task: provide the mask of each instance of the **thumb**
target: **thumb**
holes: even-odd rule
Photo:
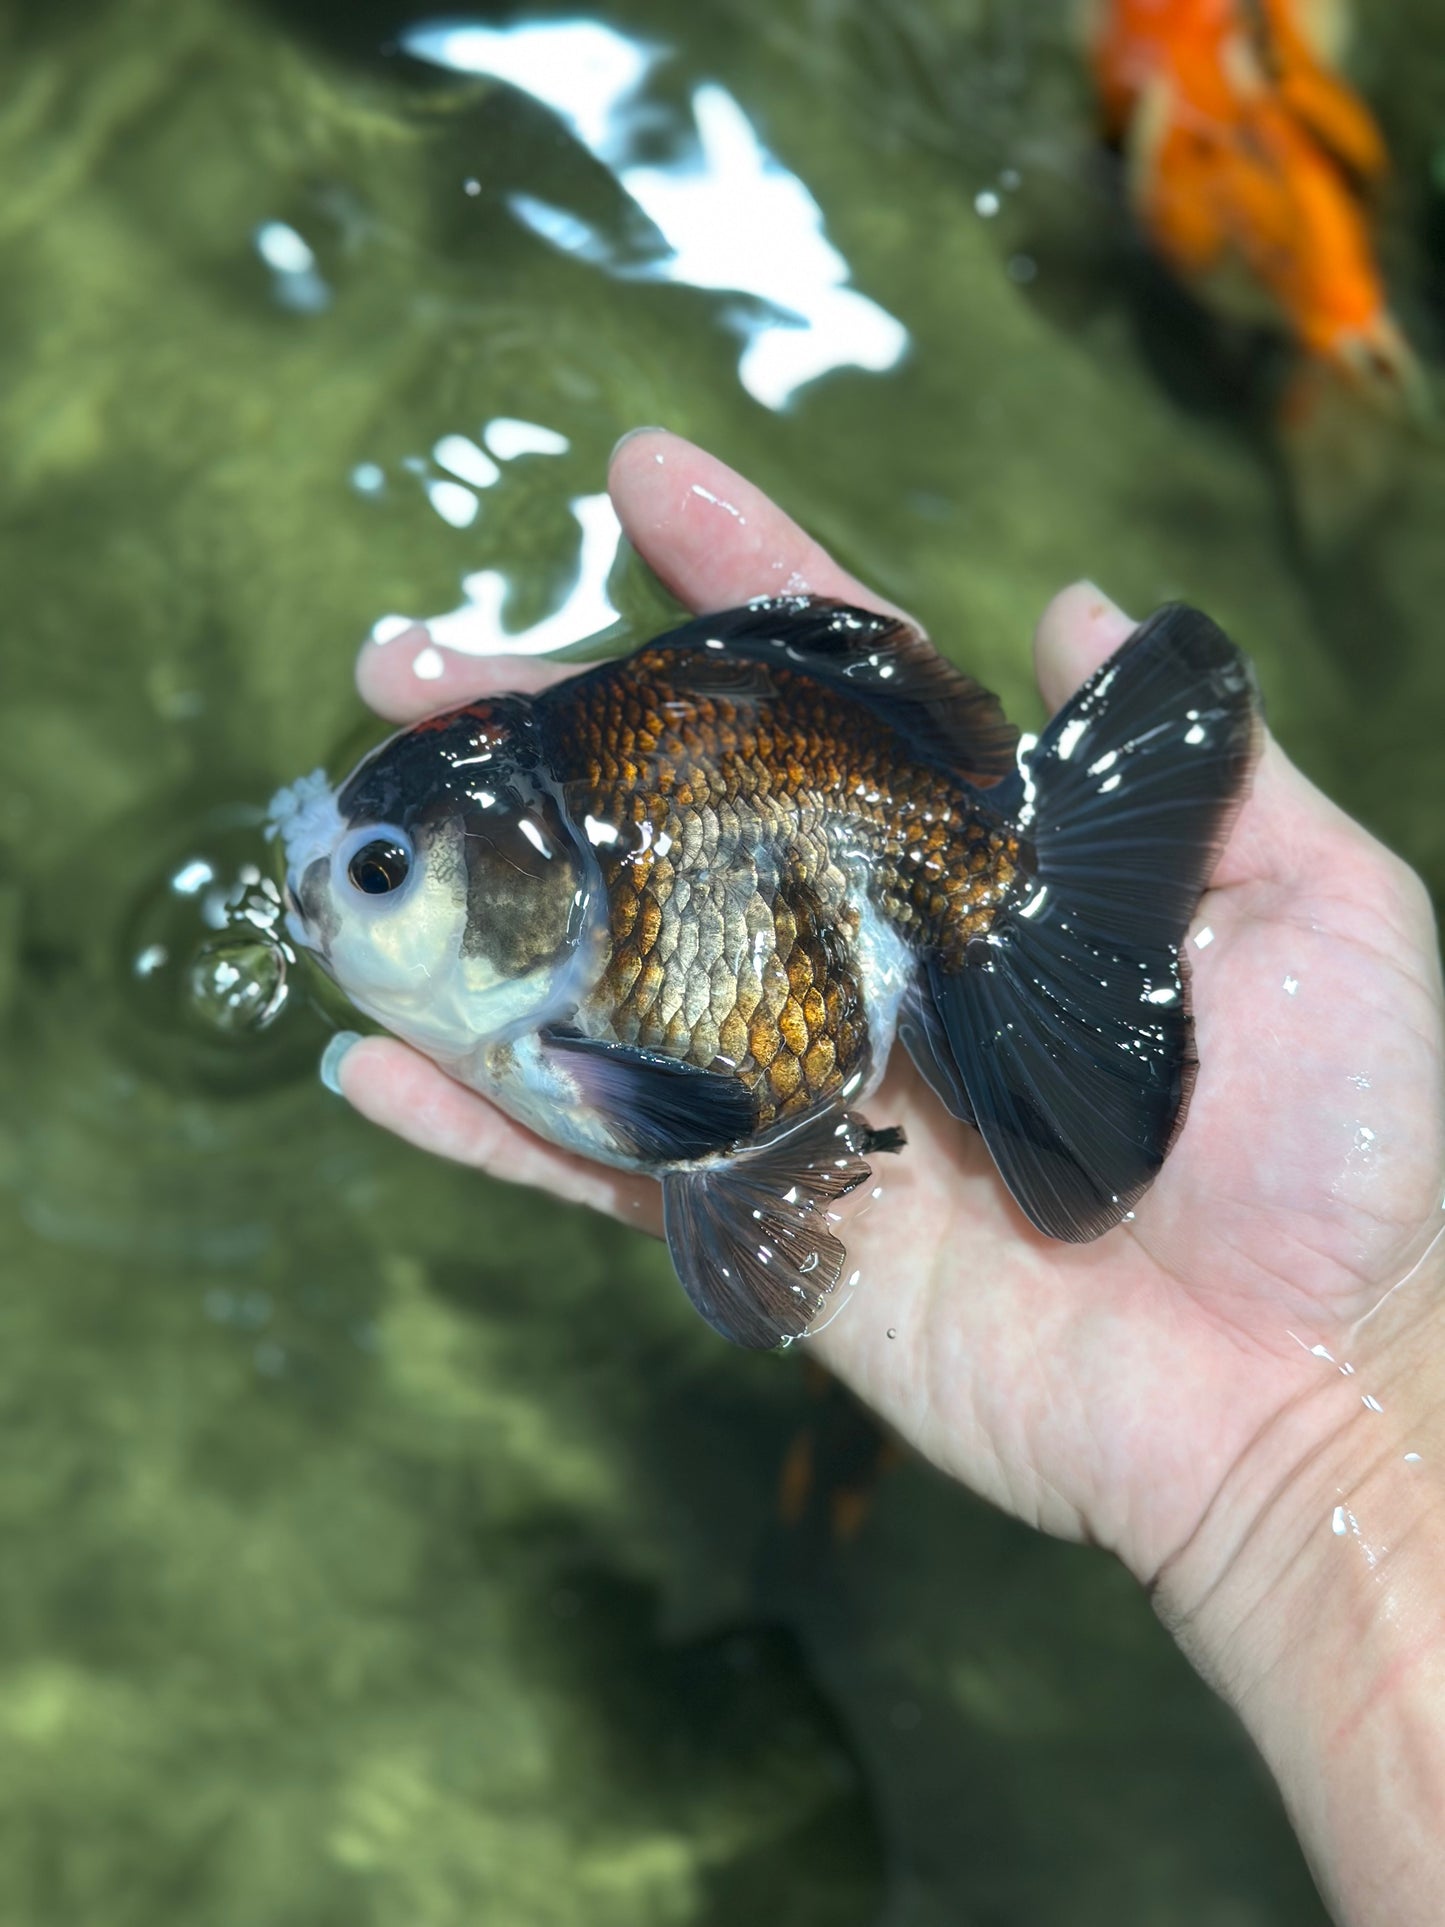
[[[1131,635],[1137,625],[1093,584],[1082,580],[1061,591],[1047,606],[1037,626],[1034,643],[1037,681],[1051,713],[1056,711],[1100,664]]]

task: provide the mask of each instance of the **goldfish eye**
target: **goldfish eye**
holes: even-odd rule
[[[347,874],[354,887],[367,895],[382,895],[396,890],[405,882],[410,870],[411,860],[409,852],[396,842],[387,838],[379,838],[366,843],[352,857],[347,867]]]

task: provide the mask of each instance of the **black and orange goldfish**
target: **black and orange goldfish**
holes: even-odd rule
[[[392,735],[333,790],[320,771],[280,792],[270,812],[286,851],[291,931],[360,1009],[549,1141],[661,1179],[666,1236],[679,1277],[704,1318],[737,1344],[769,1348],[804,1334],[847,1274],[836,1203],[870,1177],[869,1158],[902,1142],[860,1116],[898,1035],[945,1106],[979,1131],[1026,1217],[1050,1237],[1089,1240],[1121,1221],[1154,1177],[1182,1121],[1195,1061],[1180,947],[1256,752],[1258,707],[1247,661],[1208,617],[1176,605],[1148,620],[1036,738],[1018,734],[993,698],[901,620],[804,596],[708,615],[541,693],[475,701]]]

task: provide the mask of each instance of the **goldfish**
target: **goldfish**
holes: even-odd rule
[[[904,1449],[842,1385],[820,1367],[814,1366],[803,1374],[810,1404],[809,1416],[792,1438],[778,1473],[777,1519],[790,1532],[843,1548],[856,1540],[870,1512],[880,1478],[904,1462]]]
[[[740,1346],[774,1349],[804,1335],[851,1276],[840,1228],[846,1200],[904,1135],[864,1117],[897,1037],[952,1115],[978,1131],[1027,1220],[1054,1239],[1091,1240],[1124,1218],[1156,1174],[1183,1118],[1195,1061],[1180,945],[1255,757],[1259,712],[1247,659],[1204,614],[1174,604],[1147,621],[1037,737],[1018,733],[994,698],[902,619],[807,596],[783,596],[704,616],[535,695],[501,694],[436,715],[390,736],[334,787],[319,769],[273,797],[269,823],[285,849],[288,932],[364,1013],[547,1140],[606,1164],[659,1177],[665,1235],[681,1284],[709,1324]]]
[[[1384,138],[1367,106],[1329,65],[1337,44],[1338,11],[1320,0],[1097,0],[1089,36],[1089,52],[1106,134],[1127,150],[1131,202],[1152,243],[1177,276],[1225,313],[1279,323],[1307,360],[1391,409],[1417,413],[1424,407],[1423,377],[1389,304],[1376,254],[1371,194],[1388,171]],[[1297,415],[1318,384],[1306,377],[1289,405]]]

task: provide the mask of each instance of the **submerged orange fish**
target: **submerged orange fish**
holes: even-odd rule
[[[1176,273],[1216,307],[1255,319],[1262,311],[1284,326],[1305,355],[1386,404],[1418,410],[1423,398],[1419,369],[1390,308],[1376,254],[1371,192],[1388,170],[1384,139],[1369,109],[1331,67],[1338,9],[1319,0],[1098,0],[1090,35],[1090,55],[1107,135],[1127,149],[1134,208],[1155,247]]]

